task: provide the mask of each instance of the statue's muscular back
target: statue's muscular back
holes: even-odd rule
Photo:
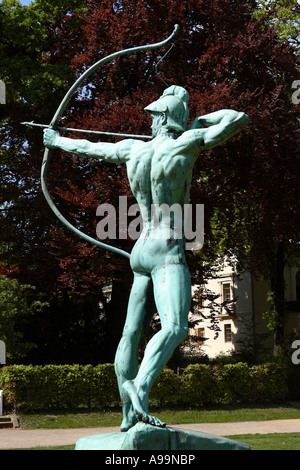
[[[128,176],[132,192],[139,203],[150,209],[152,203],[158,205],[165,204],[171,205],[188,203],[189,194],[189,190],[192,174],[193,165],[200,151],[195,138],[191,139],[192,131],[185,133],[176,140],[164,134],[159,135],[150,142],[144,142],[132,140],[123,141],[119,151],[123,161],[126,161]]]
[[[153,219],[151,224],[151,207],[167,204],[170,208],[173,204],[182,205],[189,202],[189,188],[192,176],[193,165],[200,151],[199,145],[192,132],[186,132],[177,139],[172,138],[172,135],[160,134],[150,142],[144,142],[132,140],[123,141],[119,148],[120,159],[126,160],[128,176],[132,192],[141,207],[144,226],[144,230],[134,248],[132,255],[132,266],[135,271],[151,272],[153,266],[157,266],[158,259],[161,263],[166,256],[176,262],[184,262],[183,239],[174,241],[174,237],[167,236],[161,231],[159,236],[156,230],[163,230],[164,221],[160,220],[159,228],[153,229]],[[170,228],[170,220],[167,216],[165,223]]]

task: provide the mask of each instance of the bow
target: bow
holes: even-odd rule
[[[71,98],[83,81],[91,75],[98,68],[116,58],[138,52],[159,48],[167,44],[172,40],[179,30],[179,26],[175,25],[173,33],[165,40],[157,43],[130,48],[113,53],[103,58],[94,64],[89,68],[79,77],[68,91],[59,106],[49,126],[48,127],[53,129],[58,127],[58,123]],[[50,161],[51,149],[45,148],[41,172],[41,180],[42,190],[47,201],[54,213],[63,224],[73,232],[87,241],[93,244],[124,256],[130,259],[130,254],[117,248],[101,242],[85,234],[71,224],[60,212],[54,203],[50,195],[46,182],[47,173]]]

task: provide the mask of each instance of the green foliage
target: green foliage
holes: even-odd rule
[[[42,311],[49,303],[41,301],[36,293],[36,289],[32,286],[19,284],[17,280],[8,278],[4,276],[0,276],[0,339],[5,342],[7,353],[7,360],[19,361],[26,356],[28,351],[35,347],[35,344],[31,342],[25,342],[23,332],[29,318],[35,314]]]
[[[185,370],[181,378],[181,389],[180,387],[181,401],[184,403],[192,403],[196,405],[201,405],[205,403],[209,403],[214,402],[215,394],[215,388],[214,377],[210,366],[202,364],[190,364]]]
[[[218,395],[227,403],[248,401],[251,397],[251,387],[250,372],[247,364],[241,362],[236,364],[227,364],[222,367],[219,371],[217,375],[217,379]]]
[[[4,367],[0,376],[0,386],[5,392],[5,400],[7,405],[19,410],[30,412],[43,410],[60,409],[108,409],[119,404],[119,397],[117,383],[113,364],[102,364],[95,367],[88,365],[84,366],[76,365],[68,365],[26,366],[20,365]]]
[[[288,393],[287,386],[287,378],[286,369],[274,363],[267,363],[252,367],[250,373],[251,379],[253,386],[256,400],[279,400],[283,398]]]
[[[263,319],[268,321],[267,326],[269,330],[273,332],[275,331],[277,326],[284,326],[285,323],[288,319],[286,309],[285,307],[283,311],[280,320],[276,319],[276,308],[273,296],[271,291],[267,291],[267,299],[269,306],[269,307],[268,311],[262,313],[262,317]]]
[[[170,404],[176,404],[179,399],[179,394],[180,380],[179,376],[175,374],[172,370],[164,368],[161,372],[158,378],[154,384],[150,392],[150,403],[153,403],[161,405]]]
[[[279,38],[284,41],[291,41],[296,50],[299,50],[300,20],[300,8],[298,0],[261,0],[259,9],[255,11],[254,16],[256,19],[265,18],[270,23],[274,24],[277,29]]]
[[[93,379],[93,383],[92,390],[94,394],[94,400],[95,401],[91,400],[91,406],[96,407],[99,402],[102,409],[113,407],[120,403],[119,393],[118,388],[117,381],[113,364],[100,364],[94,368]]]
[[[12,408],[16,411],[31,412],[37,412],[51,410],[107,410],[121,406],[116,377],[113,364],[102,364],[97,366],[66,365],[28,366],[18,365],[4,367],[0,372],[0,388],[4,390],[5,404],[6,408]],[[163,369],[156,381],[150,393],[150,405],[182,405],[199,406],[209,404],[245,403],[250,401],[281,400],[285,398],[287,393],[286,380],[286,369],[282,366],[270,363],[249,368],[246,363],[227,364],[219,368],[198,364],[188,366],[181,378],[169,369]]]
[[[22,6],[18,0],[2,0],[0,7],[0,28],[1,32],[0,51],[0,78],[5,81],[9,95],[8,99],[25,103],[34,103],[45,106],[50,96],[54,97],[56,93],[61,94],[66,88],[68,82],[71,78],[70,70],[60,61],[54,60],[56,36],[61,26],[60,22],[68,11],[84,11],[83,0],[62,1],[35,0],[30,6]],[[38,105],[35,111],[38,112]]]

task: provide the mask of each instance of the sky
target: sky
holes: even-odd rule
[[[30,4],[32,0],[20,0],[20,3],[23,5],[29,5]]]

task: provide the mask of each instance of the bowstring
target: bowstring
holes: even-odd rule
[[[158,67],[159,65],[171,51],[174,47],[175,45],[176,44],[172,43],[170,48],[168,50],[158,62],[154,64],[155,74],[168,88],[169,86],[169,85],[161,76],[160,72],[158,71]]]

